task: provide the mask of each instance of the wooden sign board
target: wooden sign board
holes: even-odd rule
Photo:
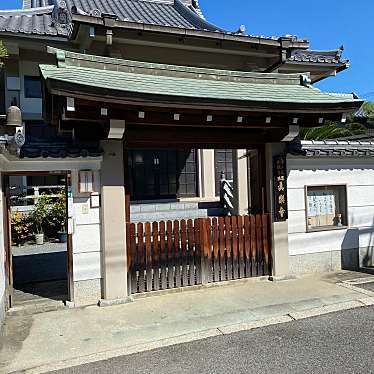
[[[274,180],[273,184],[274,194],[274,218],[275,222],[279,222],[286,221],[288,218],[287,193],[287,180],[286,159],[286,155],[282,155],[273,157],[273,166]]]

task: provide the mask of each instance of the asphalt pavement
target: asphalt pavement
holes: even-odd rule
[[[237,374],[246,373],[256,374],[277,373],[307,374],[316,373],[337,373],[341,374],[360,373],[374,373],[374,307],[364,307],[291,322],[228,335],[224,335],[193,342],[93,363],[53,372],[56,374],[84,374],[88,373],[113,374],[130,374],[153,373],[162,374],[171,373],[176,374],[183,373],[210,374],[233,373]]]

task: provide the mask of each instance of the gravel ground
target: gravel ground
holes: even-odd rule
[[[111,374],[154,373],[163,374],[194,373],[199,374],[224,373],[279,374],[288,373],[292,374],[329,373],[374,373],[374,307],[366,307],[268,327],[174,346],[71,368],[54,372],[60,374],[106,373]]]

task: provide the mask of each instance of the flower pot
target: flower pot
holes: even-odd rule
[[[44,234],[42,233],[40,234],[35,234],[35,240],[37,245],[43,245],[44,243]]]
[[[67,241],[67,232],[58,232],[58,239],[60,243],[66,243]]]

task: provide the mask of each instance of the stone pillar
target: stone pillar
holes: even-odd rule
[[[233,179],[234,195],[235,199],[234,204],[234,214],[239,215],[247,215],[249,208],[249,198],[248,167],[248,163],[247,150],[241,150],[233,150]]]
[[[281,222],[273,222],[272,232],[273,236],[272,254],[273,264],[272,280],[281,280],[289,278],[289,259],[288,236],[288,220]],[[267,204],[269,208],[268,210],[274,218],[274,206],[273,201],[274,197],[273,190],[273,156],[279,155],[285,151],[285,143],[268,143],[265,150],[266,158],[266,165],[267,195]]]
[[[101,172],[101,195],[102,207],[101,211],[102,241],[103,255],[102,259],[103,279],[103,296],[105,300],[124,300],[128,297],[127,276],[127,263],[125,217],[125,198],[124,175],[123,148],[123,140],[108,140],[102,142],[104,153]]]
[[[201,149],[200,152],[200,160],[201,176],[200,193],[200,197],[207,199],[214,198],[216,197],[215,184],[215,154],[214,150]]]

